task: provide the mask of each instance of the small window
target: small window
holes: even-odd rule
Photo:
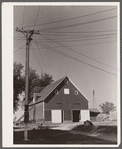
[[[55,94],[58,94],[59,93],[58,90],[55,90]]]
[[[65,79],[65,84],[68,84],[68,79]]]
[[[69,94],[69,89],[64,89],[64,94]]]
[[[76,95],[78,95],[78,91],[76,89],[75,94]]]

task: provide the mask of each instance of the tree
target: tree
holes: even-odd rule
[[[52,76],[46,73],[42,74],[39,76],[36,70],[31,68],[29,70],[29,93],[28,102],[30,103],[33,99],[33,93],[40,93],[46,86],[50,84],[54,81]],[[17,111],[17,110],[19,106],[19,94],[22,94],[20,93],[25,92],[25,82],[26,78],[24,74],[23,76],[22,73],[23,68],[22,64],[15,62],[14,65],[14,112]],[[26,99],[23,99],[22,105],[24,105],[24,100]]]
[[[38,75],[35,69],[30,68],[29,71],[29,101],[27,102],[31,102],[33,99],[33,93],[40,93],[46,86],[50,84],[54,81],[51,75],[47,74],[48,73],[41,74],[41,76]]]
[[[14,86],[13,94],[14,98],[13,103],[13,112],[17,111],[17,110],[19,106],[19,97],[18,99],[19,94],[21,94],[25,87],[25,83],[24,78],[22,74],[23,67],[22,64],[15,62],[14,63],[14,73],[13,80],[14,78],[13,82],[14,80],[14,84],[13,88]]]
[[[112,102],[107,102],[103,103],[100,105],[99,106],[103,113],[110,114],[110,111],[114,111],[116,108]]]

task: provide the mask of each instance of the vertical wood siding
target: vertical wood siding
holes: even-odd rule
[[[51,110],[45,110],[44,113],[45,121],[52,121],[51,116]]]
[[[61,109],[65,110],[80,109],[78,110],[88,109],[88,102],[86,98],[78,91],[78,95],[75,95],[75,91],[77,90],[75,86],[69,81],[66,85],[64,80],[55,90],[58,90],[58,95],[57,93],[56,95],[54,90],[45,100],[44,107],[46,109]],[[70,93],[68,94],[64,94],[64,88],[68,88]]]

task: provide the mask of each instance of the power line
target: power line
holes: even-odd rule
[[[25,14],[24,16],[25,12],[25,7],[23,7],[24,11],[23,9],[23,16],[22,27],[23,29],[24,19]]]
[[[115,76],[117,75],[108,71],[106,71],[102,69],[97,67],[85,62],[73,57],[66,54],[60,51],[56,50],[55,50],[52,48],[46,45],[45,46],[47,47],[45,47],[43,46],[45,48],[50,50],[61,55],[74,60],[78,62],[82,63],[89,66],[102,71],[112,75],[116,75]],[[45,45],[44,44],[40,43],[42,44],[36,43],[38,44],[42,46],[42,45]]]
[[[44,35],[53,36],[58,36],[65,37],[63,36],[67,37],[66,36],[70,37],[68,36],[73,37],[79,37],[86,36],[84,37],[89,36],[87,37],[99,36],[104,35],[102,36],[107,35],[117,35],[117,33],[107,34],[92,34],[94,33],[90,34],[59,34],[61,33],[57,34],[53,34],[43,33]],[[84,31],[84,33],[85,33],[85,32]],[[101,31],[101,33],[102,33],[102,32]]]
[[[36,44],[37,48],[41,58],[43,62],[44,66],[47,72],[47,69],[44,61],[40,51],[38,46],[36,42]]]
[[[24,47],[25,47],[25,45],[19,48],[15,51],[13,52],[15,53]]]
[[[50,22],[48,23],[44,23],[33,25],[36,26],[45,25],[50,24],[62,22],[71,20],[80,18],[89,16],[101,13],[109,11],[116,9],[117,8],[113,8],[111,9],[102,11],[93,13],[91,14],[89,14],[82,16],[75,17],[62,20]],[[29,26],[23,26],[26,27],[34,27],[31,25]]]
[[[22,38],[16,39],[19,41],[22,39],[26,39],[24,37],[20,37]],[[15,40],[15,39],[14,38],[14,40]],[[18,41],[16,41],[16,42],[17,42]]]
[[[26,39],[23,37],[24,38],[17,37],[19,38],[14,39],[14,41],[18,41],[22,39]]]
[[[74,46],[81,46],[88,45],[101,44],[106,43],[117,42],[115,41],[108,41],[104,42],[99,42],[93,43],[81,44],[77,45],[79,44],[74,45],[70,45],[71,47]],[[63,47],[61,46],[57,46],[59,47],[54,47],[56,48]]]
[[[20,43],[26,39],[22,39],[22,40],[17,41],[19,42],[14,43],[14,46]]]
[[[47,39],[53,41],[53,42],[62,46],[76,53],[88,58],[101,64],[111,68],[116,69],[108,65],[98,61],[92,58],[81,53],[77,51],[66,46],[60,43],[49,38],[41,34],[39,35],[42,36]]]
[[[114,33],[114,34],[100,34],[100,35],[78,35],[77,36],[75,35],[73,36],[73,35],[70,35],[70,37],[73,37],[73,38],[70,38],[68,37],[68,38],[58,38],[58,39],[73,39],[73,38],[77,39],[76,38],[84,38],[84,37],[87,37],[88,38],[88,37],[111,36],[111,35],[117,35],[117,33]],[[67,35],[63,35],[63,36],[67,36]],[[57,34],[56,36],[58,36]],[[46,34],[43,34],[46,35]],[[52,35],[51,35],[52,36]],[[60,36],[60,35],[59,35]],[[61,36],[62,36],[62,35]],[[69,36],[69,35],[68,36]],[[75,37],[74,37],[75,36]]]
[[[94,23],[106,20],[112,19],[117,17],[118,16],[114,16],[110,17],[97,20],[86,22],[82,23],[78,23],[64,26],[57,27],[51,28],[45,28],[43,29],[38,31],[42,32],[40,31],[44,30],[42,31],[46,30],[50,30],[61,29],[65,28],[78,26],[83,25]]]
[[[57,34],[58,33],[59,36],[59,33],[64,33],[62,34],[70,33],[68,34],[74,33],[72,34],[76,33],[80,34],[78,33],[96,33],[107,32],[118,31],[116,30],[110,30],[98,31],[94,30],[96,31],[84,32],[79,32],[81,31],[77,32],[61,32],[63,31],[59,32],[54,32],[55,31],[51,32],[51,31],[45,33],[45,30],[44,32],[45,36],[47,34]],[[42,30],[41,32],[43,32]],[[65,36],[65,35],[64,34],[64,36]]]
[[[34,30],[36,25],[37,19],[39,14],[40,6],[39,6],[37,14],[35,21],[34,28]]]
[[[105,44],[113,42],[118,42],[116,41],[107,41],[105,42],[97,42],[93,43],[81,44],[69,45],[67,45],[71,47],[76,46],[74,47],[80,46],[84,46],[97,44],[100,44],[107,43]],[[55,47],[50,47],[53,48],[57,48],[62,47],[64,46],[59,46]],[[38,43],[40,43],[39,40]],[[115,69],[116,69],[116,68],[115,67]]]
[[[80,40],[79,40],[79,38],[75,38],[76,40],[72,40],[73,38],[62,38],[62,39],[59,39],[57,38],[57,39],[52,39],[55,40],[56,42],[75,42],[75,41],[86,41],[86,40],[100,40],[100,39],[108,39],[108,38],[113,38],[114,37],[115,38],[116,36],[112,36],[112,37],[102,37],[102,38],[87,38],[86,37],[82,39],[81,37]],[[45,39],[41,39],[41,41],[43,41],[43,42],[51,42],[51,41]],[[70,39],[70,40],[64,40],[64,39]],[[37,40],[40,40],[40,39],[37,39]],[[63,39],[63,40],[62,39]]]
[[[40,62],[38,61],[38,57],[36,55],[33,50],[31,50],[35,58],[35,59],[37,62],[40,69],[41,72]],[[32,48],[34,49],[32,45],[31,43]],[[42,70],[43,72],[43,69]]]

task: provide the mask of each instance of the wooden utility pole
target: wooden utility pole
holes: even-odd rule
[[[24,136],[24,140],[27,141],[28,139],[28,132],[27,128],[28,126],[27,127],[29,120],[29,113],[28,104],[29,90],[29,57],[30,43],[32,39],[32,37],[31,39],[32,35],[36,34],[40,34],[39,31],[32,30],[28,30],[18,29],[18,28],[15,30],[24,34],[26,38],[26,77],[25,92],[25,106],[24,117],[25,127]]]

